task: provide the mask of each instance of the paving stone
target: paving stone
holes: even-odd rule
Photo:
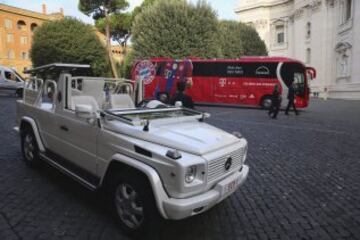
[[[185,220],[166,222],[161,233],[162,239],[272,239],[360,239],[360,147],[360,102],[335,100],[324,101],[314,100],[307,109],[302,111],[300,116],[286,116],[281,112],[277,120],[269,119],[266,112],[258,109],[229,108],[221,107],[200,107],[200,109],[211,113],[212,117],[207,121],[229,132],[240,131],[249,141],[249,151],[246,163],[250,166],[250,173],[246,184],[229,198],[206,213]],[[0,96],[0,227],[0,240],[23,239],[128,239],[118,228],[108,213],[101,198],[49,166],[42,166],[38,169],[27,168],[22,161],[18,135],[12,130],[15,123],[15,98]]]

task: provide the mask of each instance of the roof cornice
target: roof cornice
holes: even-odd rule
[[[235,13],[240,13],[240,12],[258,8],[269,7],[277,6],[278,5],[284,4],[295,1],[293,0],[261,0],[257,1],[253,1],[253,3],[245,4],[241,4],[240,2],[239,6],[234,9],[235,11]],[[245,0],[241,0],[243,1]]]
[[[55,15],[62,14],[60,13],[55,13],[49,14],[49,15],[33,11],[20,8],[11,6],[4,4],[0,3],[0,11],[1,11],[18,15],[28,17],[36,18],[42,20],[46,20],[48,21],[53,20]]]

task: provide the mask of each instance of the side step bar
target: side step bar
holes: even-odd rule
[[[44,154],[42,153],[40,153],[40,157],[48,163],[59,170],[63,173],[71,177],[90,190],[95,191],[98,187],[89,182],[61,165]]]

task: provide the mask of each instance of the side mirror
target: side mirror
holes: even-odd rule
[[[92,105],[80,104],[76,105],[75,106],[75,110],[76,116],[78,116],[80,118],[91,119],[95,117],[96,116],[96,112],[94,110]]]

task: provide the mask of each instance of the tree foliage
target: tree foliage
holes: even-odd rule
[[[79,0],[79,2],[78,7],[80,11],[89,16],[92,15],[95,20],[102,18],[104,18],[107,14],[118,13],[121,11],[126,9],[129,5],[129,3],[125,0]]]
[[[110,74],[110,70],[105,49],[96,35],[93,28],[89,25],[87,25],[78,20],[71,18],[65,18],[61,20],[45,23],[35,31],[33,38],[30,54],[34,67],[57,62],[68,63],[89,64],[92,66],[94,74],[100,76],[107,76]]]
[[[134,60],[135,60],[134,56],[134,52],[133,51],[129,51],[126,56],[122,65],[120,71],[121,76],[128,79],[131,79],[131,72]]]
[[[220,32],[219,37],[221,46],[221,51],[224,58],[238,58],[242,56],[260,56],[267,55],[266,45],[260,38],[256,30],[253,28],[243,23],[234,21],[221,21],[219,24]]]
[[[244,23],[240,23],[238,24],[242,25],[242,29],[240,37],[240,41],[243,47],[245,56],[263,56],[268,54],[267,49],[265,43],[260,37],[258,33],[253,27],[244,24]]]
[[[125,46],[130,36],[130,34],[132,22],[133,15],[130,13],[116,13],[109,16],[110,31],[110,35],[112,39],[112,40],[116,41],[121,45]],[[95,25],[98,30],[103,33],[105,33],[106,29],[106,19],[102,18],[99,18],[101,19],[96,20]]]
[[[216,14],[212,8],[204,1],[199,1],[196,5],[189,3],[185,0],[156,0],[151,7],[143,8],[140,14],[135,18],[132,29],[132,35],[133,49],[135,58],[143,58],[164,56],[165,57],[181,58],[191,56],[211,58],[220,56],[220,52],[218,40],[218,23]]]
[[[143,12],[143,10],[147,8],[152,6],[157,0],[143,0],[143,1],[140,6],[135,7],[132,13],[133,18],[134,20],[136,16]]]
[[[105,29],[106,37],[106,44],[108,56],[110,63],[112,71],[115,77],[119,77],[118,76],[114,60],[113,61],[111,50],[111,44],[110,37],[111,39],[110,24],[110,16],[116,14],[121,16],[121,11],[125,10],[130,4],[126,0],[79,0],[78,7],[80,11],[89,16],[91,15],[95,21],[99,21],[104,20]],[[123,36],[123,32],[117,32],[117,35],[113,35],[120,38],[124,37]]]

